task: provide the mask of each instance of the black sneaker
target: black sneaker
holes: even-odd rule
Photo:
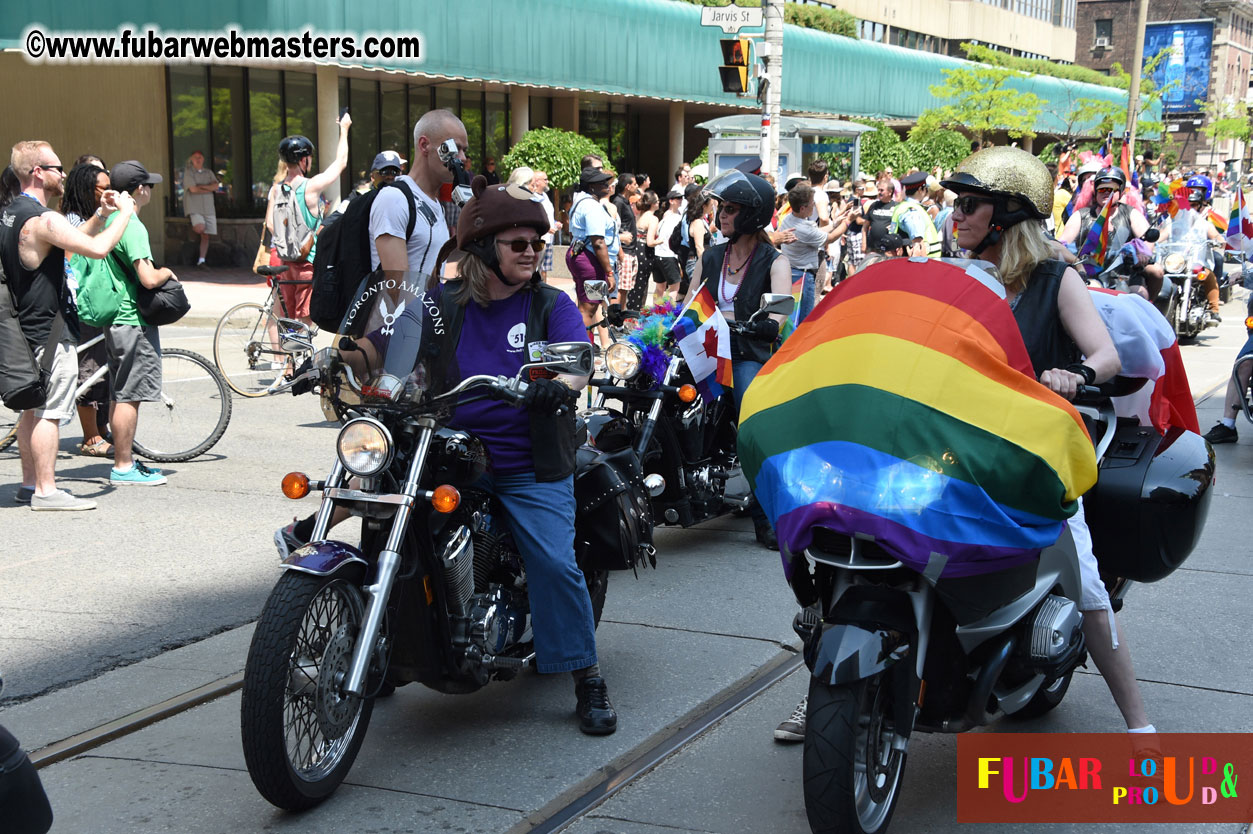
[[[583,733],[593,735],[608,735],[615,732],[617,724],[617,715],[608,697],[607,686],[603,678],[598,676],[590,676],[576,682],[576,695],[577,699],[576,712],[580,722],[580,728]]]
[[[757,525],[755,533],[756,539],[760,544],[768,549],[777,551],[779,548],[777,536],[773,528],[768,524]]]
[[[1226,443],[1235,443],[1238,439],[1238,431],[1233,427],[1228,427],[1220,421],[1204,435],[1204,439],[1208,441],[1211,445],[1216,445]]]

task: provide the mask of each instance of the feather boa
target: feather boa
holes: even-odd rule
[[[641,350],[641,370],[651,378],[654,386],[664,378],[671,356],[665,345],[672,325],[681,307],[673,302],[667,302],[641,311],[638,327],[627,336],[627,340]]]

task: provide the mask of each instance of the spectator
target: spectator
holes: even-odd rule
[[[830,180],[828,162],[820,158],[814,160],[808,167],[807,171],[808,179],[813,188],[813,198],[816,214],[812,219],[820,225],[829,218],[829,202],[826,192],[826,186]]]
[[[865,258],[857,271],[861,271],[872,265],[888,259],[904,256],[906,241],[898,235],[893,233],[887,233],[880,238],[879,247],[876,251]]]
[[[81,227],[100,207],[100,198],[110,187],[110,177],[104,168],[95,164],[77,164],[67,177],[60,209],[70,224],[76,228]],[[108,430],[107,419],[109,404],[109,382],[107,374],[81,395],[76,404],[84,439],[77,449],[84,456],[112,458],[112,446],[104,437]],[[83,384],[102,367],[107,366],[107,352],[101,329],[80,320],[79,344],[84,344],[100,337],[93,346],[78,350],[78,385]],[[104,262],[88,259],[76,254],[70,258],[70,269],[81,287],[85,272],[90,269],[105,269]]]
[[[610,193],[611,174],[601,169],[588,166],[581,171],[580,190],[576,194],[570,212],[569,228],[573,242],[566,254],[567,267],[574,279],[576,295],[585,326],[590,328],[597,318],[599,304],[586,297],[584,286],[587,280],[606,280],[611,293],[616,285],[609,250],[609,242],[616,237],[615,223],[608,210],[600,201]],[[602,348],[607,346],[607,332],[600,327],[599,335]]]
[[[927,196],[927,175],[919,170],[904,177],[901,182],[906,194],[906,199],[893,208],[891,230],[904,238],[909,256],[939,258],[941,253],[941,238],[931,216],[920,201]]]
[[[634,210],[631,204],[631,198],[639,196],[635,175],[630,173],[621,173],[618,178],[614,193],[611,201],[616,209],[618,218],[620,249],[617,266],[618,307],[624,310],[628,295],[634,290],[639,270],[639,257],[643,250]]]
[[[636,182],[637,188],[635,197],[632,201],[633,205],[637,204],[643,193],[651,188],[651,180],[649,175],[641,173],[636,175]]]
[[[384,184],[391,184],[400,176],[407,161],[394,150],[389,150],[378,153],[372,164],[370,174],[370,181],[373,188],[378,189]]]
[[[787,197],[791,210],[780,222],[780,231],[792,231],[794,238],[793,242],[782,244],[781,249],[791,266],[791,280],[793,288],[798,280],[803,282],[800,303],[796,323],[803,321],[815,305],[815,286],[820,258],[827,244],[832,243],[848,226],[837,227],[829,223],[821,229],[816,221],[816,191],[811,182],[803,181],[794,186],[788,193]]]
[[[112,407],[109,421],[112,428],[114,466],[110,475],[110,484],[155,486],[168,482],[162,472],[134,459],[132,449],[141,402],[159,402],[163,385],[159,327],[145,324],[139,315],[137,297],[139,288],[156,289],[175,276],[170,269],[153,266],[148,231],[137,216],[130,222],[105,263],[113,277],[115,285],[123,288],[120,308],[112,324],[105,329],[111,384]],[[142,164],[133,160],[119,163],[111,170],[111,186],[118,193],[132,194],[137,210],[150,203],[153,185],[163,182],[161,175],[148,172]],[[106,222],[115,223],[116,213]]]
[[[347,164],[348,154],[348,133],[352,118],[345,112],[339,122],[339,134],[335,159],[319,174],[307,177],[312,168],[313,142],[301,135],[288,136],[279,142],[279,158],[272,186],[268,194],[265,223],[272,236],[275,228],[275,200],[284,193],[294,192],[294,198],[308,228],[315,233],[320,223],[321,197],[323,191],[337,182]],[[287,315],[313,327],[309,309],[316,241],[304,260],[284,262],[272,248],[270,262],[272,266],[287,265],[287,271],[276,277],[275,291],[281,293]],[[271,332],[271,340],[277,341],[276,334]]]
[[[689,246],[684,276],[681,283],[679,297],[686,298],[690,279],[694,275],[695,269],[710,241],[710,225],[713,218],[713,200],[699,185],[688,185],[687,201],[688,207],[683,220],[687,227]]]
[[[561,225],[555,218],[554,206],[548,194],[548,176],[546,172],[538,170],[533,173],[530,190],[541,196],[542,204],[549,221],[549,232],[541,237],[546,244],[539,270],[542,280],[547,281],[553,265],[553,254],[554,234],[560,231]]]
[[[898,202],[902,200],[904,195],[901,182],[894,177],[892,166],[887,166],[882,173],[886,175],[891,181],[893,200]]]
[[[635,288],[628,294],[627,309],[640,310],[647,296],[649,280],[655,273],[655,264],[658,229],[660,222],[655,213],[659,201],[656,193],[647,189],[638,198],[633,207],[636,214],[636,222],[641,249],[639,260],[639,268]]]
[[[40,408],[22,411],[17,429],[22,481],[14,500],[30,504],[32,510],[92,510],[96,501],[78,498],[56,487],[54,471],[61,421],[73,417],[78,321],[66,268],[66,251],[96,258],[106,258],[122,236],[136,209],[132,197],[108,191],[102,197],[103,210],[96,212],[77,230],[63,216],[47,208],[47,203],[64,194],[64,169],[50,144],[44,141],[21,141],[12,148],[10,168],[13,176],[6,176],[5,203],[0,214],[0,257],[22,331],[38,363],[42,364],[45,350],[54,350],[49,372],[46,403]],[[116,207],[115,224],[107,229],[103,215]],[[8,187],[16,184],[20,193],[12,194]]]
[[[603,170],[604,167],[602,158],[596,155],[589,154],[582,157],[580,165],[580,170],[588,168],[599,170]]]
[[[484,176],[488,185],[495,185],[500,184],[500,179],[496,169],[496,160],[492,157],[487,157],[485,164]]]
[[[653,299],[654,305],[659,305],[672,298],[670,292],[678,290],[682,279],[682,274],[676,253],[671,249],[669,242],[674,229],[682,221],[683,215],[680,209],[683,201],[683,192],[676,187],[667,194],[667,207],[650,242],[654,249],[655,286]]]
[[[681,212],[686,213],[688,207],[688,203],[686,189],[694,183],[694,178],[691,172],[691,166],[684,162],[675,172],[674,189],[685,195],[680,207]]]
[[[199,245],[197,266],[204,266],[210,237],[217,234],[216,216],[214,196],[219,187],[219,181],[215,174],[204,166],[205,158],[202,151],[196,149],[189,157],[182,174],[183,198],[184,214],[190,221],[193,232],[199,237]]]
[[[507,185],[515,185],[530,190],[534,177],[534,170],[526,166],[520,166],[512,171],[507,180]]]
[[[878,252],[881,238],[890,231],[893,218],[893,212],[897,204],[893,197],[893,181],[889,173],[885,172],[879,175],[875,184],[877,198],[864,208],[863,213],[866,251]]]

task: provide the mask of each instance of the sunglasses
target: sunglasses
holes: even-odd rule
[[[964,215],[968,216],[974,213],[980,205],[992,202],[988,199],[970,195],[965,195],[955,199],[953,205],[955,210],[959,211]]]
[[[1121,190],[1115,187],[1102,187],[1096,189],[1095,192],[1097,195],[1106,196],[1116,193]]]
[[[41,164],[34,167],[44,170],[54,170],[59,173],[64,174],[64,167],[61,165],[55,165]]]
[[[726,203],[721,210],[722,214],[729,217],[737,214],[742,208],[739,204],[731,203]]]
[[[528,247],[535,253],[541,252],[546,246],[545,242],[540,238],[529,240],[520,238],[506,241],[502,240],[495,241],[500,245],[506,245],[514,253],[520,254],[525,252]]]

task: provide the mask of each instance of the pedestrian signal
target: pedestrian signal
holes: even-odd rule
[[[750,38],[720,39],[723,60],[723,64],[719,69],[723,91],[730,93],[749,93],[749,68]]]

